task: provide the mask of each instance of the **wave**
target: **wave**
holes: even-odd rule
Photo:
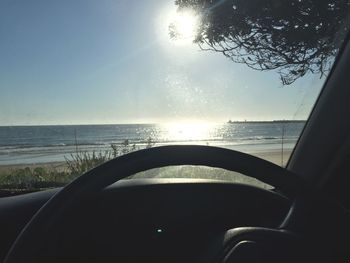
[[[22,145],[0,146],[0,155],[18,152],[39,152],[37,151],[46,152],[62,152],[66,151],[69,152],[76,151],[76,149],[80,150],[101,149],[105,149],[109,148],[112,144],[122,146],[127,145],[131,146],[133,145],[142,147],[150,143],[155,146],[159,145],[180,144],[198,144],[221,145],[228,144],[232,145],[257,144],[281,144],[281,138],[272,136],[253,136],[255,137],[233,138],[231,139],[227,138],[223,139],[217,138],[193,140],[132,140],[128,140],[128,144],[125,144],[125,140],[116,141],[108,142],[94,142],[92,143],[88,142],[76,144],[74,143],[55,143],[51,144],[31,145]],[[284,142],[296,141],[298,137],[288,137],[284,138]]]
[[[126,139],[130,146],[134,145],[138,148],[143,148],[151,142],[153,146],[188,144],[206,145],[244,149],[269,149],[278,148],[282,141],[282,134],[281,126],[274,123],[252,124],[244,123],[245,124],[203,126],[204,128],[174,126],[150,125],[110,125],[88,126],[63,126],[41,127],[30,127],[0,128],[0,164],[27,160],[27,162],[38,162],[50,160],[64,160],[64,156],[73,154],[77,151],[102,151],[111,150],[110,145],[113,144],[122,146],[126,144]],[[290,124],[288,129],[283,139],[284,143],[292,147],[297,140],[302,129],[303,125],[299,124]]]
[[[39,147],[44,147],[42,148],[49,147],[57,147],[74,146],[78,146],[99,145],[105,145],[105,143],[93,142],[76,143],[72,143],[66,142],[68,143],[56,143],[46,144],[42,144],[36,143],[38,144],[10,144],[2,145],[0,146],[0,150],[3,149],[21,149]]]

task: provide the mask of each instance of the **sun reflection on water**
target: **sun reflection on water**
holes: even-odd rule
[[[199,141],[208,140],[211,136],[212,131],[213,133],[213,124],[209,123],[200,123],[180,122],[178,123],[172,123],[162,124],[162,128],[165,132],[162,139],[168,141]]]

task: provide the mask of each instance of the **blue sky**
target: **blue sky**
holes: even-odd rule
[[[58,1],[40,0],[6,0],[0,2],[0,125],[119,123],[145,123],[183,121],[199,121],[224,122],[229,119],[238,120],[302,119],[307,117],[316,99],[324,80],[320,80],[317,75],[304,77],[290,86],[283,87],[276,72],[258,72],[232,62],[219,53],[200,51],[196,45],[191,43],[177,43],[168,36],[168,22],[169,14],[175,11],[174,1],[104,0],[62,0]]]

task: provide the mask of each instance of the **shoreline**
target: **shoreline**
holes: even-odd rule
[[[13,164],[8,164],[0,165],[0,174],[9,173],[15,170],[29,168],[33,169],[41,167],[51,170],[61,171],[65,171],[67,168],[67,163],[63,161],[56,161],[58,162],[52,161],[54,162],[46,162],[26,164],[27,163]],[[282,161],[281,152],[277,150],[264,151],[254,152],[244,152],[260,158],[271,162],[277,165],[282,166],[286,165],[289,159],[293,149],[284,149],[283,163],[282,165]]]

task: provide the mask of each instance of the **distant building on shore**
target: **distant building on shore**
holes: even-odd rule
[[[230,120],[226,123],[230,124],[241,123],[304,123],[307,121],[305,120],[279,120],[263,121],[246,121],[248,120],[240,121],[234,121]]]

